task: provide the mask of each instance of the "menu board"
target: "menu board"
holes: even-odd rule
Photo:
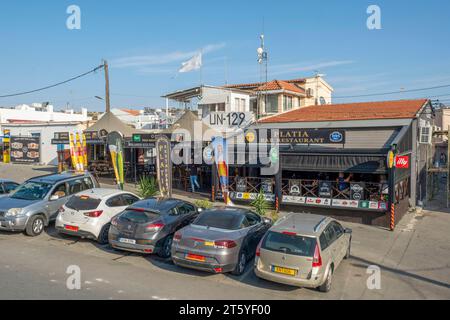
[[[10,145],[11,162],[16,163],[29,163],[31,164],[40,162],[40,137],[11,137],[11,147]]]
[[[156,140],[157,158],[157,169],[158,183],[160,191],[162,197],[171,197],[172,193],[172,165],[170,156],[171,148],[171,144],[169,139],[165,136],[161,136]]]

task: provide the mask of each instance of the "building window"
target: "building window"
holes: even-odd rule
[[[269,95],[267,96],[266,97],[266,109],[265,107],[266,113],[278,113],[278,96],[276,95]],[[264,96],[262,96],[262,100],[264,101]]]
[[[283,111],[287,111],[292,109],[293,103],[293,98],[290,96],[283,96]]]
[[[240,100],[239,98],[235,98],[235,109],[234,109],[236,112],[240,112],[241,110]]]
[[[217,111],[221,112],[225,112],[225,103],[221,103],[217,104]]]
[[[241,99],[241,109],[238,111],[242,112],[246,112],[246,101],[245,99]]]

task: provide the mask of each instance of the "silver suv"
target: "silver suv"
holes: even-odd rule
[[[257,248],[254,273],[259,277],[271,281],[295,286],[317,288],[323,292],[327,292],[331,289],[332,277],[334,272],[344,258],[348,258],[350,254],[352,231],[342,227],[340,223],[331,218],[312,214],[291,213],[277,221],[260,242]]]
[[[73,173],[68,172],[60,174],[52,174],[33,178],[28,180],[21,185],[13,192],[7,196],[0,198],[0,230],[5,231],[23,231],[30,236],[36,236],[41,234],[45,226],[48,226],[50,222],[55,220],[57,216],[59,208],[69,200],[70,196],[81,191],[94,188],[99,186],[97,181],[90,173]]]

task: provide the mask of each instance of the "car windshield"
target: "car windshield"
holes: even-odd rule
[[[139,210],[127,209],[119,216],[120,220],[124,220],[130,222],[136,223],[138,224],[142,223],[146,223],[159,217],[159,214],[155,212]]]
[[[97,208],[101,201],[101,199],[93,198],[86,196],[72,196],[68,202],[66,203],[66,207],[76,210],[93,210]]]
[[[316,240],[315,238],[283,233],[273,232],[269,232],[266,237],[262,245],[262,248],[273,251],[282,252],[288,254],[300,256],[313,257],[316,244]]]
[[[244,216],[239,214],[234,213],[220,212],[205,212],[198,217],[193,223],[195,225],[228,230],[237,230],[241,228],[241,224]]]
[[[41,200],[45,197],[52,187],[52,185],[47,183],[35,182],[26,182],[21,185],[15,190],[11,196],[11,198],[17,199],[28,200]]]

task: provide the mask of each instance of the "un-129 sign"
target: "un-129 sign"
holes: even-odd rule
[[[238,128],[245,127],[253,121],[253,114],[244,112],[212,112],[203,119],[208,126],[215,127],[221,127]]]

